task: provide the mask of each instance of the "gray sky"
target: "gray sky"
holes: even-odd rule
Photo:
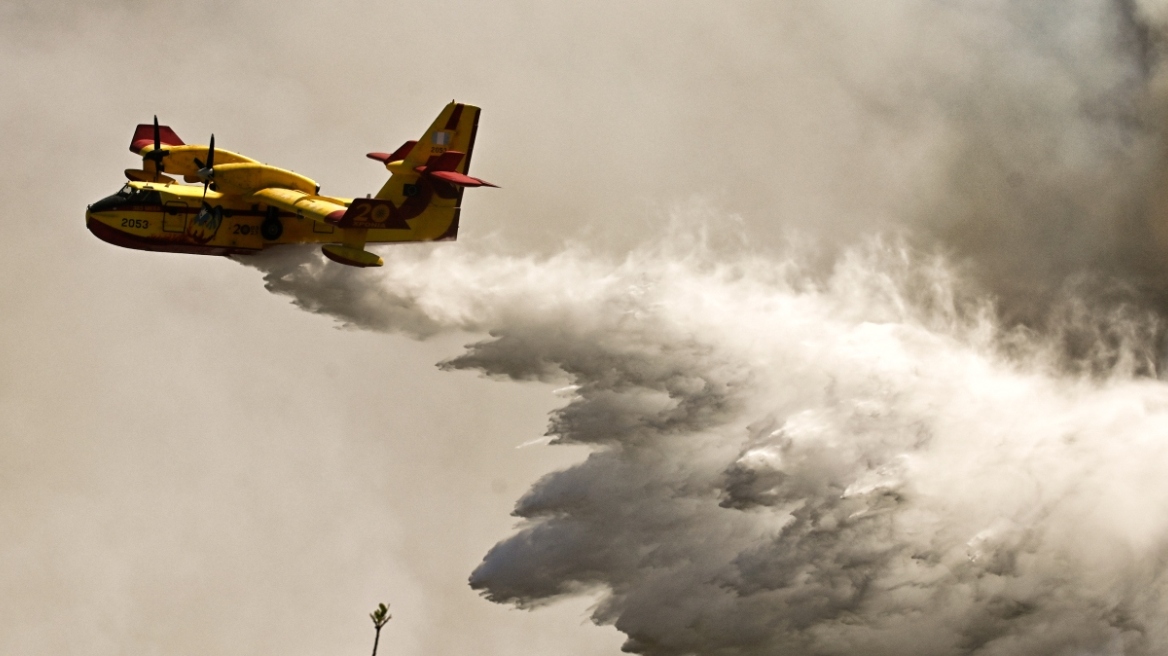
[[[612,256],[691,224],[669,222],[679,211],[714,230],[732,226],[730,246],[758,254],[778,252],[792,241],[829,254],[875,232],[902,232],[971,272],[965,281],[1017,306],[1059,287],[1069,272],[1092,267],[1154,288],[1165,243],[1147,219],[1162,168],[1157,112],[1163,105],[1155,64],[1115,2],[831,3],[586,2],[32,2],[1,0],[0,10],[0,117],[5,144],[0,170],[6,243],[0,299],[0,605],[0,653],[359,653],[371,638],[366,614],[378,601],[392,601],[394,616],[383,637],[385,654],[616,654],[625,636],[589,623],[587,596],[527,612],[482,601],[466,580],[490,548],[512,532],[514,503],[540,476],[585,458],[584,447],[515,447],[543,435],[549,411],[565,403],[549,382],[500,383],[466,372],[434,369],[479,336],[458,330],[427,341],[338,328],[334,319],[302,312],[264,289],[261,272],[224,259],[131,252],[100,243],[83,228],[84,206],[116,189],[137,159],[126,150],[134,125],[156,115],[190,143],[205,141],[314,177],[328,194],[359,195],[380,187],[385,171],[362,155],[415,138],[450,98],[484,107],[473,172],[504,187],[467,193],[459,244],[434,246],[516,255],[557,253],[567,241]],[[1159,3],[1143,2],[1139,20],[1154,35]]]

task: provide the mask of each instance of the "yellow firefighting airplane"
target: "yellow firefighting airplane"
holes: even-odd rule
[[[213,134],[208,146],[186,145],[171,128],[157,123],[138,125],[129,149],[143,158],[142,169],[126,169],[128,182],[120,191],[89,206],[86,216],[87,228],[100,239],[119,246],[143,250],[217,255],[254,253],[273,245],[322,243],[324,255],[339,263],[357,267],[382,266],[382,258],[363,249],[367,243],[455,240],[463,192],[466,187],[496,186],[467,175],[481,109],[455,102],[449,103],[419,141],[409,141],[391,154],[376,152],[366,156],[384,164],[392,176],[375,196],[353,199],[320,195],[318,183],[297,173],[265,164],[230,151],[216,149]],[[203,184],[185,185],[166,174],[180,175],[185,182]]]

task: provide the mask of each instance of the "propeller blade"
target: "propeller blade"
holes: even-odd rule
[[[206,192],[206,187],[214,176],[214,136],[212,133],[208,150],[206,164],[194,158],[194,162],[198,168],[196,174],[198,178],[204,181],[205,184],[204,197]]]
[[[207,161],[205,166],[201,166],[198,172],[198,176],[204,181],[203,204],[206,208],[207,205],[205,200],[208,188],[214,175],[214,154],[215,144],[214,133],[210,138],[207,157]]]
[[[206,168],[204,164],[201,160],[197,158],[193,158],[193,161],[197,168],[201,170],[201,169]]]
[[[207,161],[205,165],[197,160],[194,161],[199,167],[197,174],[204,182],[204,189],[202,202],[205,207],[207,206],[205,198],[212,178],[214,174],[213,165],[214,167],[214,136],[212,133],[208,148]]]
[[[170,152],[162,149],[159,123],[156,114],[153,120],[153,149],[144,155],[144,161],[155,163],[155,170],[159,172],[166,171],[162,159]]]

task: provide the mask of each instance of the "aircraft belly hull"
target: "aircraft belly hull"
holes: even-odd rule
[[[343,245],[352,246],[353,233],[360,231],[362,244],[380,244],[452,240],[457,237],[458,211],[455,200],[428,208],[415,216],[403,219],[401,228],[347,229],[326,221],[265,204],[226,198],[219,194],[209,195],[205,205],[201,188],[169,184],[160,185],[146,183],[140,189],[158,192],[158,197],[147,203],[127,202],[108,207],[103,206],[104,199],[93,205],[86,215],[86,227],[98,238],[112,245],[143,251],[212,255],[252,254],[273,246],[296,244],[332,245],[335,250]],[[341,257],[329,257],[350,266],[377,266],[372,263]],[[350,200],[329,198],[330,203],[349,205]],[[279,223],[274,230],[270,224],[274,218]]]
[[[118,246],[137,250],[208,255],[223,255],[253,253],[260,249],[242,247],[191,243],[181,236],[173,238],[146,237],[130,234],[94,218],[88,218],[86,223],[90,232],[103,241]]]

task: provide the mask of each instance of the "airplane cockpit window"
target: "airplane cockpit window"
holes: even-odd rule
[[[146,204],[150,205],[157,204],[161,204],[161,197],[160,193],[154,190],[144,189],[139,189],[127,184],[122,189],[117,192],[116,196],[122,198],[125,204]]]
[[[157,205],[161,211],[162,200],[161,195],[158,191],[150,189],[139,189],[127,184],[118,192],[95,203],[90,207],[91,211],[95,212],[116,210],[128,206],[137,206],[141,205],[150,206]]]

